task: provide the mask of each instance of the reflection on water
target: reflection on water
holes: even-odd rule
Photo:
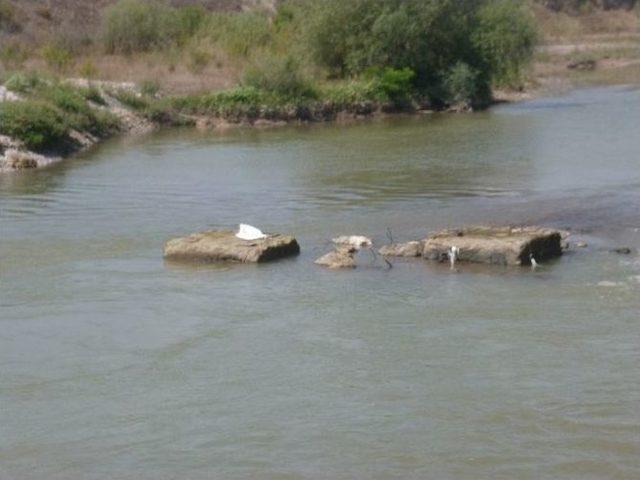
[[[403,117],[345,125],[328,124],[267,130],[238,130],[220,134],[173,130],[132,142],[113,140],[91,153],[40,171],[0,177],[0,479],[203,478],[634,478],[640,476],[639,351],[640,259],[609,253],[611,246],[640,247],[639,90],[597,88],[562,97],[500,107],[482,114]],[[317,269],[312,262],[337,234],[362,233],[383,244],[389,227],[398,240],[418,238],[437,227],[475,222],[538,223],[569,228],[590,245],[532,272],[528,269],[462,267],[459,273],[420,261],[396,261],[389,271],[362,257],[364,268],[344,273]],[[241,221],[296,235],[303,249],[299,257],[270,265],[197,267],[171,264],[160,259],[165,239],[199,229],[234,225]]]

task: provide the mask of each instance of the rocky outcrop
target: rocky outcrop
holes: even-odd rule
[[[266,238],[257,240],[243,240],[236,237],[234,231],[208,231],[170,240],[164,245],[164,258],[170,260],[196,262],[227,262],[260,263],[295,255],[301,251],[295,237],[278,234],[269,234]]]
[[[530,253],[538,262],[562,255],[562,233],[557,230],[535,227],[494,227],[480,226],[461,229],[448,229],[432,235],[424,241],[423,257],[428,260],[445,262],[450,260],[448,254],[452,247],[458,247],[457,260],[461,262],[468,262],[507,265],[530,265]]]
[[[399,257],[418,257],[422,255],[423,250],[423,246],[422,242],[418,241],[412,241],[404,243],[395,243],[381,247],[378,251],[382,256]]]
[[[328,253],[317,259],[314,263],[331,269],[352,268],[356,268],[356,262],[354,257],[358,249],[347,246],[339,246],[333,251]]]

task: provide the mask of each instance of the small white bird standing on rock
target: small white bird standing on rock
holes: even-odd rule
[[[262,231],[257,228],[250,225],[244,224],[240,224],[238,231],[235,236],[240,239],[245,240],[255,240],[262,239],[268,237]]]
[[[358,250],[362,248],[367,248],[372,246],[372,240],[365,236],[354,235],[350,236],[340,236],[332,239],[332,243],[339,245],[350,246]]]
[[[529,256],[532,270],[535,270],[538,266],[539,265],[538,263],[533,256],[533,253],[530,253]]]
[[[454,246],[452,246],[447,254],[451,265],[451,269],[455,269],[455,264],[458,258],[459,254],[460,251],[458,247]]]

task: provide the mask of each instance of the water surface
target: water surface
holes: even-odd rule
[[[563,479],[640,478],[640,260],[637,254],[621,256],[608,252],[614,246],[640,247],[640,91],[629,88],[583,90],[567,96],[505,106],[474,115],[429,115],[378,120],[349,125],[328,124],[265,130],[238,130],[223,134],[171,131],[136,140],[115,140],[90,153],[40,171],[0,176],[0,479],[338,479],[445,478]],[[462,267],[458,273],[422,261],[396,262],[390,270],[365,254],[358,258],[363,268],[347,272],[327,271],[313,265],[336,234],[370,234],[379,245],[387,242],[387,228],[396,240],[420,238],[436,228],[479,222],[534,223],[566,228],[590,245],[532,272],[528,269]],[[257,266],[192,267],[163,263],[160,252],[166,239],[198,230],[233,226],[241,220],[269,230],[295,234],[304,249],[298,258]]]

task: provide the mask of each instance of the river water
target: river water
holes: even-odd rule
[[[0,480],[56,479],[569,479],[640,479],[640,257],[610,253],[613,246],[640,248],[640,91],[632,88],[582,90],[569,95],[498,107],[480,114],[403,117],[344,125],[333,124],[208,134],[187,130],[107,143],[90,153],[40,171],[0,176]],[[361,268],[346,272],[326,271],[312,264],[337,234],[367,234],[383,245],[389,228],[395,240],[420,239],[435,228],[483,222],[539,223],[569,229],[588,244],[539,269],[461,266],[459,273],[422,261],[396,261],[390,270],[365,253],[360,255]],[[208,228],[231,227],[242,221],[269,231],[295,234],[303,248],[300,257],[260,266],[196,267],[163,263],[162,244],[170,237]]]

